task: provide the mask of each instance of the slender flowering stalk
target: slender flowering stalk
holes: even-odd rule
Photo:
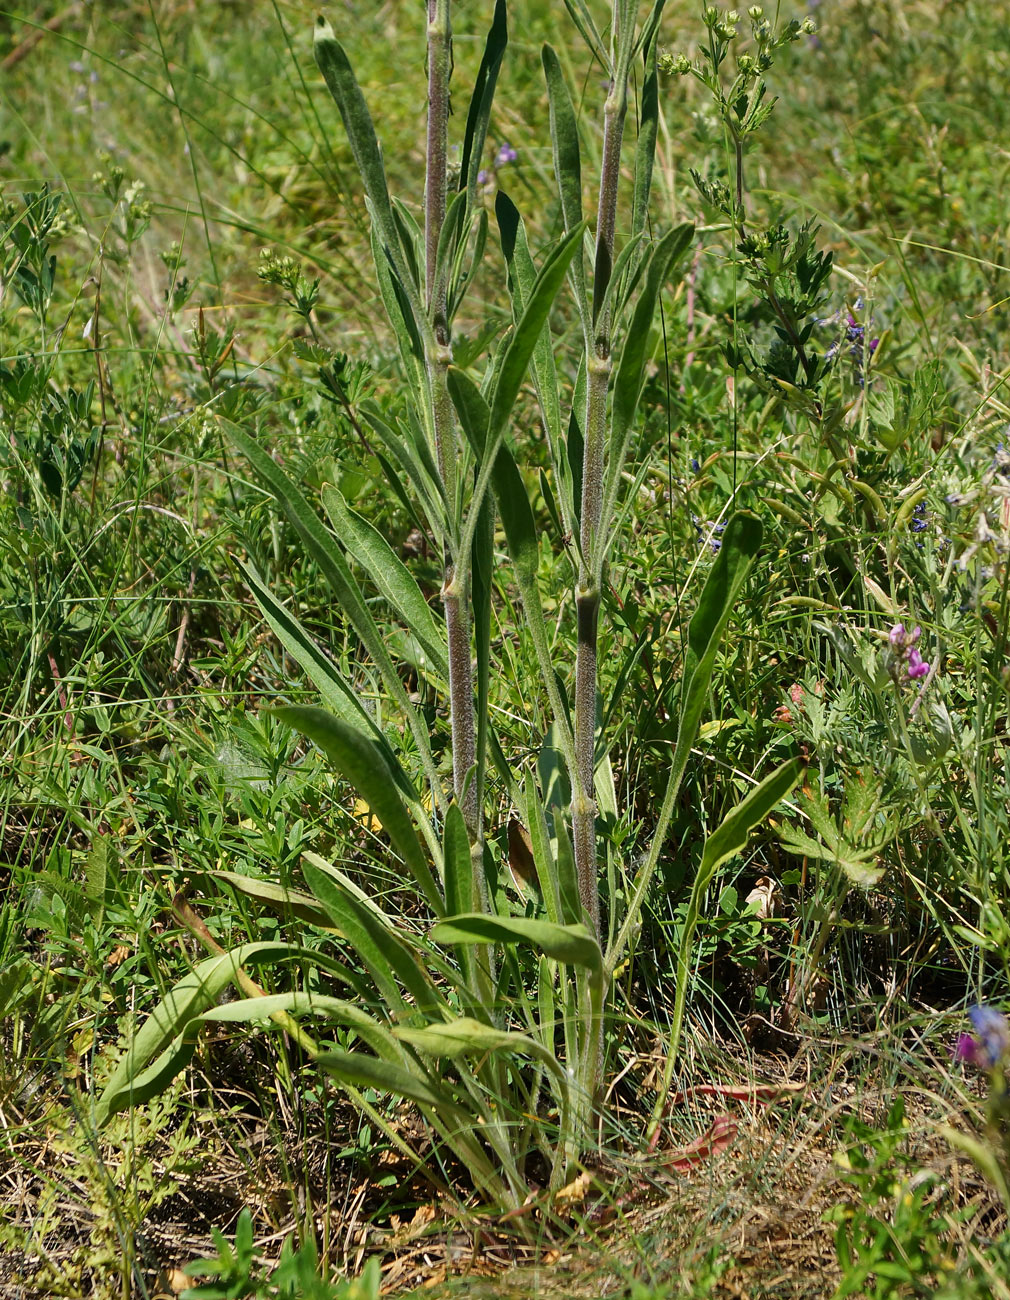
[[[454,792],[462,810],[471,847],[474,891],[484,910],[487,904],[482,858],[482,817],[477,780],[467,780],[476,764],[476,744],[468,566],[457,553],[455,420],[447,383],[451,352],[444,268],[438,266],[438,246],[447,204],[449,88],[452,61],[450,0],[428,0],[428,112],[425,200],[425,290],[427,311],[431,329],[426,351],[426,367],[430,397],[430,417],[437,464],[451,514],[444,552],[443,606],[447,633]]]
[[[572,807],[573,841],[580,898],[594,932],[600,938],[600,912],[596,849],[595,759],[598,626],[601,595],[601,534],[607,435],[607,400],[612,370],[610,305],[595,312],[594,337],[587,340],[587,399],[581,499],[580,562],[576,592],[578,634],[576,664],[574,739],[576,755]],[[636,6],[630,7],[615,0],[613,15],[613,75],[604,110],[603,148],[596,228],[594,298],[599,303],[612,273],[622,145],[627,106],[627,82],[634,40]]]

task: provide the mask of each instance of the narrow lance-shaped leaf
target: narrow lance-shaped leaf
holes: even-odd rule
[[[498,450],[502,443],[506,426],[529,364],[530,358],[564,278],[568,267],[580,243],[583,231],[581,226],[564,238],[544,264],[508,347],[491,396],[487,434],[483,441],[483,455],[470,504],[464,536],[460,548],[461,558],[469,559],[479,509],[493,474]]]
[[[430,1014],[438,1014],[442,1004],[420,963],[404,941],[397,935],[391,922],[375,904],[361,900],[337,878],[308,860],[303,860],[302,869],[307,884],[352,946],[376,983],[377,989],[390,1014],[409,1014],[410,1006],[399,989],[397,982],[406,989],[415,1005]]]
[[[424,1054],[452,1059],[470,1054],[498,1052],[527,1055],[546,1067],[560,1087],[562,1096],[567,1096],[568,1082],[564,1071],[554,1054],[528,1035],[500,1030],[493,1026],[469,1017],[461,1017],[444,1023],[434,1023],[421,1029],[395,1027],[392,1032],[394,1037],[409,1044]]]
[[[493,600],[495,519],[492,501],[487,497],[483,503],[474,536],[471,560],[471,598],[476,669],[476,711],[477,725],[474,781],[477,806],[483,807],[491,718],[490,695],[492,606]]]
[[[260,942],[244,945],[234,950],[201,962],[187,975],[177,982],[134,1035],[125,1054],[114,1071],[96,1105],[96,1122],[100,1126],[114,1113],[135,1101],[141,1102],[160,1092],[183,1067],[188,1056],[159,1086],[153,1078],[145,1084],[153,1089],[144,1095],[137,1091],[137,1081],[150,1061],[165,1049],[195,1017],[215,1002],[243,966],[255,962],[267,962],[296,954],[301,950],[285,943]]]
[[[710,571],[689,628],[689,647],[685,665],[686,686],[682,698],[677,739],[662,805],[650,849],[634,880],[626,915],[619,931],[607,954],[607,970],[612,971],[620,960],[637,920],[663,844],[681,782],[708,698],[708,690],[721,639],[760,547],[763,529],[760,520],[752,514],[740,511],[731,517],[723,534],[723,544]]]
[[[381,750],[373,741],[331,714],[319,709],[300,706],[283,706],[274,710],[276,716],[304,734],[322,750],[342,774],[358,791],[377,817],[419,888],[437,916],[444,914],[444,904],[407,810],[396,788],[392,773]]]
[[[694,230],[693,224],[686,223],[670,231],[657,245],[650,263],[645,286],[638,300],[624,343],[614,383],[610,458],[607,467],[602,519],[608,522],[614,514],[621,477],[632,439],[644,380],[648,346],[657,300],[673,268],[690,245]],[[606,553],[613,541],[613,536],[594,558],[594,569],[598,581]]]
[[[282,646],[303,669],[320,694],[326,707],[349,724],[386,746],[388,758],[395,764],[395,759],[384,737],[361,704],[356,691],[346,682],[335,664],[291,610],[277,599],[252,565],[240,561],[242,570],[265,619]]]
[[[550,922],[521,917],[490,916],[480,912],[445,919],[433,927],[430,938],[437,943],[506,944],[527,943],[545,955],[559,961],[597,971],[601,969],[602,961],[599,946],[595,938],[584,925],[557,925]]]
[[[384,598],[422,645],[434,669],[447,681],[448,668],[444,629],[437,620],[413,576],[378,530],[348,506],[343,496],[335,486],[328,484],[323,487],[321,495],[323,504],[341,541],[355,558],[367,571]]]
[[[407,277],[387,185],[383,163],[371,116],[345,52],[325,19],[318,17],[314,35],[314,53],[317,64],[336,103],[378,227],[382,239],[406,287]],[[411,304],[418,326],[426,318],[416,300]]]
[[[441,782],[431,756],[428,730],[408,698],[406,690],[387,651],[384,639],[378,629],[344,557],[334,540],[292,480],[257,442],[231,421],[222,419],[221,423],[230,437],[274,496],[326,578],[351,624],[379,672],[385,688],[406,718],[436,796],[441,797]]]
[[[645,231],[651,188],[659,120],[657,49],[656,43],[651,40],[645,49],[645,76],[641,95],[638,137],[636,151],[631,233],[633,237]],[[661,10],[662,0],[655,7]]]
[[[534,645],[538,663],[559,727],[563,729],[561,741],[567,761],[574,762],[573,743],[556,682],[548,635],[538,588],[539,542],[537,530],[524,483],[507,444],[502,442],[494,462],[493,481],[495,497],[523,602],[523,609]],[[490,418],[488,406],[476,386],[462,371],[450,367],[448,375],[449,392],[465,433],[478,450],[478,455],[484,455],[484,439]]]
[[[507,18],[505,0],[496,0],[492,24],[489,30],[480,66],[475,80],[468,111],[461,156],[460,188],[466,190],[468,209],[475,205],[477,181],[497,79],[508,41]]]
[[[580,147],[576,116],[567,85],[556,52],[549,44],[544,44],[541,54],[548,92],[550,126],[555,174],[566,231],[575,230],[582,222],[582,187]],[[571,269],[576,290],[577,306],[586,336],[590,338],[584,261],[581,255],[573,260]]]
[[[238,892],[285,914],[289,914],[297,919],[322,928],[331,927],[331,920],[312,896],[301,891],[289,889],[271,880],[247,876],[225,870],[217,870],[212,873],[216,879],[222,880]]]
[[[459,805],[454,801],[447,810],[443,831],[443,856],[445,880],[446,911],[449,915],[472,912],[476,895],[468,833]],[[470,988],[476,988],[477,968],[469,945],[461,945],[458,954]]]
[[[433,1107],[445,1115],[455,1114],[465,1118],[467,1110],[457,1102],[451,1093],[437,1085],[431,1075],[422,1076],[363,1052],[327,1051],[316,1057],[316,1064],[339,1080],[387,1092],[413,1102]]]
[[[559,492],[565,532],[577,536],[576,516],[572,504],[572,484],[562,434],[561,400],[549,321],[545,324],[534,350],[532,360],[533,375],[544,428],[548,441]],[[495,202],[495,211],[500,233],[502,249],[508,269],[514,319],[519,319],[536,280],[536,270],[529,249],[525,227],[518,210],[504,191],[499,190]]]
[[[700,915],[703,898],[719,866],[743,850],[751,833],[786,796],[803,773],[803,759],[795,758],[783,764],[750,791],[744,799],[732,809],[706,841],[698,871],[693,884],[679,941],[676,994],[663,1081],[653,1112],[653,1125],[657,1124],[663,1112],[678,1051],[685,1009],[694,937]]]
[[[565,0],[565,5],[574,23],[594,56],[607,74],[612,73],[612,66],[606,45],[601,37],[591,12],[585,0]]]

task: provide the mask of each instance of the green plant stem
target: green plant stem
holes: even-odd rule
[[[601,308],[594,323],[593,353],[587,364],[588,379],[580,528],[580,561],[576,598],[578,627],[574,729],[575,761],[572,810],[573,839],[580,898],[593,933],[600,938],[600,912],[596,846],[596,808],[594,795],[598,626],[601,595],[600,568],[596,559],[600,541],[607,431],[607,400],[611,371],[610,306]],[[614,241],[622,140],[627,104],[626,83],[630,51],[629,28],[615,3],[614,28],[620,42],[614,80],[605,105],[603,154],[597,219],[594,298],[601,303],[614,263]]]
[[[609,358],[592,357],[589,368],[581,511],[581,554],[576,600],[578,630],[574,725],[575,769],[573,787],[573,839],[580,898],[594,934],[600,938],[600,913],[596,856],[595,798],[594,794],[598,623],[601,594],[593,561],[601,520],[605,445],[607,429],[606,405],[611,369]]]
[[[447,134],[451,56],[450,0],[428,0],[427,58],[428,74],[428,107],[427,126],[425,212],[426,299],[428,309],[437,333],[440,325],[447,332],[444,298],[444,278],[437,265],[438,242],[445,216],[447,187]]]
[[[444,270],[438,263],[438,242],[445,218],[447,186],[447,134],[451,56],[450,0],[428,0],[427,56],[428,70],[428,100],[425,211],[425,284],[427,311],[433,335],[425,350],[436,458],[450,513],[444,556],[445,572],[443,595],[448,649],[454,792],[461,808],[471,844],[476,895],[486,911],[487,899],[481,866],[482,848],[481,811],[476,779],[467,780],[476,764],[473,673],[471,654],[468,565],[457,552],[459,504],[456,500],[454,416],[446,380],[451,357]]]

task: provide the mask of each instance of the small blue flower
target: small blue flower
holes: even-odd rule
[[[504,166],[517,160],[517,152],[509,143],[503,143],[498,150],[495,160],[495,166],[500,167]]]

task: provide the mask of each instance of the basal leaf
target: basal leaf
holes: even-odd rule
[[[535,949],[556,960],[596,971],[600,969],[602,960],[598,942],[584,925],[557,925],[550,922],[522,917],[493,916],[479,913],[445,918],[432,928],[431,937],[435,943],[507,944],[528,943]]]
[[[383,752],[376,743],[340,719],[320,709],[301,706],[282,706],[273,711],[277,716],[313,741],[357,790],[374,813],[407,867],[416,884],[437,916],[444,914],[444,904],[407,809],[396,788],[396,781]]]

